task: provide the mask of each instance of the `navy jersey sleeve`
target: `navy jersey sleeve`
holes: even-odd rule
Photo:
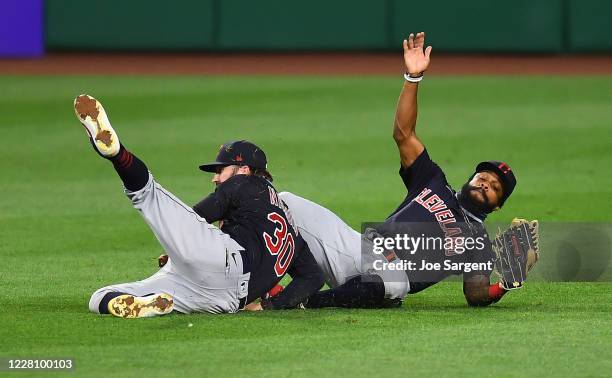
[[[324,277],[322,272],[305,242],[303,247],[292,264],[288,272],[292,279],[288,286],[278,295],[268,300],[262,301],[262,306],[267,309],[273,309],[278,310],[295,308],[320,289],[324,283]]]
[[[411,194],[416,192],[423,188],[432,178],[438,175],[443,175],[443,173],[439,166],[432,161],[426,149],[424,149],[410,167],[400,167],[399,173],[409,193]]]
[[[236,200],[238,200],[236,194],[243,182],[242,178],[239,176],[234,176],[217,187],[215,191],[193,206],[193,210],[200,216],[205,219],[208,223],[212,223],[224,219],[225,215],[231,206],[237,206]]]

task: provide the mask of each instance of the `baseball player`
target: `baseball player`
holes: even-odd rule
[[[406,293],[416,293],[452,275],[463,274],[463,291],[468,304],[472,306],[485,306],[499,301],[509,288],[508,282],[490,283],[490,277],[496,257],[483,224],[488,214],[502,207],[514,189],[516,181],[513,171],[506,163],[495,161],[481,162],[458,193],[449,186],[443,171],[431,159],[428,152],[415,133],[417,114],[417,89],[430,62],[431,47],[425,48],[425,33],[417,33],[404,40],[405,82],[399,98],[394,125],[393,136],[399,150],[401,164],[399,173],[407,190],[405,199],[383,224],[363,235],[352,229],[330,211],[312,202],[291,193],[280,193],[279,196],[323,271],[331,289],[313,294],[304,306],[313,308],[326,307],[384,307],[400,305]],[[436,236],[453,241],[468,237],[483,240],[480,248],[473,247],[460,251],[457,244],[435,250],[410,253],[387,247],[381,255],[388,262],[407,260],[412,264],[402,270],[400,277],[392,270],[373,269],[372,244],[376,237],[400,234]],[[465,269],[475,264],[478,269]]]
[[[81,94],[74,101],[76,116],[85,128],[95,150],[102,156],[111,161],[123,184],[128,197],[147,223],[169,256],[166,265],[152,276],[141,281],[108,286],[95,291],[88,305],[92,312],[128,318],[146,317],[166,314],[174,310],[183,313],[201,312],[216,313],[235,313],[254,299],[264,296],[287,272],[294,279],[283,292],[265,303],[265,309],[280,309],[294,307],[319,289],[323,283],[322,274],[304,241],[294,229],[281,206],[267,166],[266,156],[260,148],[247,141],[230,142],[221,146],[215,162],[199,166],[201,170],[215,173],[213,180],[217,189],[193,208],[186,205],[156,182],[144,163],[123,146],[111,125],[103,107],[95,98]],[[211,223],[222,220],[221,230]]]

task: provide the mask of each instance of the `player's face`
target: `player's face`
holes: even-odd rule
[[[503,195],[503,188],[500,179],[496,173],[489,171],[484,171],[476,174],[469,183],[469,195],[474,201],[482,206],[491,210],[494,210],[498,208],[501,199]]]
[[[224,182],[235,175],[236,174],[239,167],[235,165],[232,165],[228,166],[218,167],[212,179],[212,182],[216,185],[218,185]]]
[[[219,167],[213,177],[211,181],[217,185],[221,184],[230,178],[238,174],[250,174],[250,168],[247,166],[243,166],[231,165],[229,166]]]

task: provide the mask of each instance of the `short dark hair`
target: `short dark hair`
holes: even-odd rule
[[[262,168],[256,168],[250,167],[251,171],[254,176],[262,177],[271,182],[273,182],[273,177],[270,172],[266,169]]]

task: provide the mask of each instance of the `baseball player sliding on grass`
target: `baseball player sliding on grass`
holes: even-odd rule
[[[169,256],[166,265],[151,277],[141,281],[107,286],[96,291],[90,299],[89,307],[92,312],[128,318],[146,317],[166,314],[174,310],[183,313],[201,312],[216,313],[233,313],[243,309],[246,304],[264,295],[277,284],[287,272],[294,279],[281,294],[267,301],[267,309],[280,309],[294,307],[323,286],[323,276],[307,246],[288,218],[271,183],[272,177],[267,170],[267,161],[264,152],[253,144],[245,141],[230,142],[221,146],[215,162],[200,166],[201,170],[215,173],[213,181],[217,186],[215,191],[191,209],[157,183],[143,162],[125,148],[120,142],[101,104],[87,94],[76,97],[74,105],[77,117],[85,128],[96,152],[111,162],[123,182],[127,196],[149,226]],[[223,220],[220,230],[211,223]]]
[[[425,48],[425,33],[419,33],[404,40],[405,82],[398,102],[393,131],[393,136],[399,150],[401,164],[399,173],[408,191],[405,199],[383,224],[370,229],[363,235],[352,229],[330,210],[290,193],[278,194],[323,271],[330,289],[313,294],[304,305],[311,308],[330,307],[390,307],[400,305],[406,294],[419,292],[451,275],[463,274],[463,293],[470,306],[486,306],[499,301],[508,290],[521,287],[527,272],[538,258],[537,222],[516,220],[510,228],[491,242],[482,223],[488,214],[502,207],[516,185],[514,173],[506,163],[495,161],[481,162],[458,193],[451,189],[442,170],[433,162],[415,131],[417,116],[417,89],[430,62],[431,47]],[[437,236],[449,244],[439,244],[431,250],[406,250],[403,244],[399,247],[393,243],[398,235],[416,236],[425,241],[426,237]],[[502,278],[500,282],[490,284],[490,278],[494,266]],[[250,310],[261,310],[261,306],[251,305]],[[391,237],[390,245],[379,243]],[[467,245],[468,238],[475,241],[471,247]],[[403,266],[396,262],[407,262]],[[379,253],[372,253],[377,247]]]

